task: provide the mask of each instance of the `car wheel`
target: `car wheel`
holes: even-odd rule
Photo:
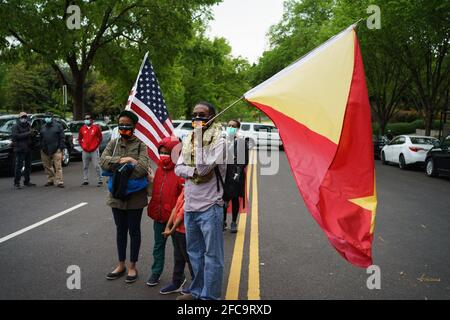
[[[70,161],[70,154],[68,149],[66,148],[64,148],[63,151],[62,166],[65,167],[69,165]]]
[[[381,160],[383,165],[386,165],[387,163],[385,156],[385,154],[383,151],[381,154]]]
[[[399,159],[399,165],[400,169],[404,170],[408,168],[407,167],[404,156],[403,154],[400,154]]]
[[[432,158],[428,158],[426,162],[425,171],[428,177],[433,177],[437,176],[437,174],[434,166],[434,162]]]

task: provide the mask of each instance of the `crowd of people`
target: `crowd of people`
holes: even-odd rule
[[[174,136],[163,138],[158,145],[159,159],[155,173],[153,172],[146,145],[133,134],[139,118],[133,112],[125,110],[120,113],[118,123],[119,137],[110,140],[100,157],[99,146],[102,140],[101,130],[93,123],[93,119],[87,114],[79,133],[79,143],[83,150],[83,185],[89,185],[89,170],[91,163],[97,172],[97,186],[103,186],[102,176],[109,176],[107,205],[111,207],[115,225],[118,262],[114,269],[105,276],[109,280],[115,280],[125,276],[125,283],[137,282],[138,277],[137,265],[141,244],[141,223],[143,211],[147,206],[147,214],[153,221],[154,238],[151,270],[146,284],[151,287],[158,286],[166,265],[165,252],[168,237],[172,239],[174,262],[171,282],[162,286],[159,292],[163,294],[179,293],[177,300],[221,300],[224,268],[224,242],[223,231],[227,230],[228,203],[231,207],[232,219],[229,232],[236,233],[239,208],[245,205],[245,169],[248,163],[249,141],[238,136],[239,120],[229,120],[225,136],[220,124],[214,122],[216,110],[209,102],[200,102],[194,106],[192,114],[193,131],[182,142]],[[40,133],[41,156],[48,179],[46,186],[64,187],[61,162],[64,133],[62,128],[48,113]],[[30,182],[31,150],[32,140],[36,135],[28,123],[26,113],[21,113],[13,129],[16,157],[15,187],[20,189],[20,180],[23,175],[25,186],[35,186]],[[127,264],[127,252],[128,236],[130,240],[129,259]]]

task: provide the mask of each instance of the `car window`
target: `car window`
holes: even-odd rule
[[[0,132],[7,133],[11,133],[12,129],[12,128],[16,122],[17,121],[16,118],[10,118],[8,119],[1,119],[0,122]]]
[[[442,146],[445,147],[450,148],[450,136],[449,136],[443,141]]]
[[[177,129],[178,125],[182,122],[178,121],[172,121],[172,123],[175,129],[176,127]]]
[[[69,130],[73,133],[78,133],[80,129],[84,124],[80,122],[74,122],[76,123],[71,123],[69,126]]]
[[[401,144],[400,140],[401,138],[402,137],[398,137],[396,138],[395,138],[388,144],[393,145]]]
[[[186,122],[188,123],[184,123],[182,127],[181,128],[181,129],[188,130],[193,130],[192,125],[190,122]]]
[[[419,144],[432,145],[438,141],[437,139],[424,137],[411,137],[411,140],[412,144]]]
[[[254,125],[254,130],[258,132],[260,131],[263,132],[277,132],[276,128],[272,126],[264,125]]]
[[[404,144],[406,140],[405,137],[400,137],[397,142],[398,145]]]
[[[67,130],[69,129],[67,125],[63,120],[56,118],[55,119],[63,128],[63,130]]]
[[[249,131],[250,129],[250,125],[248,124],[242,124],[240,128],[240,130],[245,131]]]
[[[34,129],[39,132],[41,128],[42,124],[41,120],[40,119],[36,119],[32,122],[31,127]]]

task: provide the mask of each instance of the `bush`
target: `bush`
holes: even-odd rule
[[[409,123],[413,122],[417,120],[420,120],[421,116],[416,110],[401,110],[392,118],[393,123],[402,123],[404,122]]]
[[[416,129],[425,129],[425,124],[423,120],[416,120],[412,122],[405,122],[389,123],[386,127],[386,134],[390,130],[392,135],[395,136],[405,134],[412,134],[416,132]],[[440,120],[434,120],[432,126],[432,130],[439,130],[440,124]],[[379,123],[373,123],[372,126],[374,134],[379,134]]]

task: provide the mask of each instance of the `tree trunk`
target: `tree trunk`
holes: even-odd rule
[[[425,134],[426,136],[430,136],[431,135],[432,125],[433,127],[434,114],[432,110],[429,110],[432,108],[427,107],[425,118]]]
[[[387,121],[383,120],[379,120],[379,135],[381,136],[385,135],[386,131]]]
[[[73,93],[74,104],[73,107],[73,116],[74,120],[81,120],[83,117],[85,111],[84,108],[84,77],[81,75],[76,75],[78,76],[74,76],[75,82]]]

